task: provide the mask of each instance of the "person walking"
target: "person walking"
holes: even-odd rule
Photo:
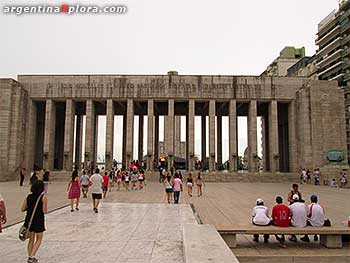
[[[26,171],[25,167],[22,167],[20,170],[20,184],[18,185],[23,186],[25,175]]]
[[[80,178],[81,184],[81,189],[83,194],[83,198],[87,198],[88,191],[89,185],[89,179],[88,175],[87,175],[85,170],[83,170],[82,175]]]
[[[175,178],[173,184],[174,201],[175,204],[178,204],[179,203],[180,193],[181,192],[183,191],[182,182],[177,173],[175,173]]]
[[[187,184],[188,196],[192,197],[193,181],[192,173],[190,172],[188,175],[187,180]]]
[[[202,192],[203,180],[202,176],[200,172],[198,172],[198,175],[196,181],[197,189],[198,197],[202,196]]]
[[[173,182],[171,181],[171,177],[169,174],[164,182],[165,191],[167,196],[167,200],[168,204],[170,204],[172,200],[173,186]]]
[[[31,224],[29,228],[29,241],[27,246],[28,254],[28,258],[27,263],[34,263],[39,261],[35,257],[38,250],[39,249],[43,239],[43,233],[46,229],[45,228],[45,215],[48,211],[47,206],[47,198],[44,192],[44,184],[42,180],[37,180],[32,184],[31,189],[31,194],[28,195],[23,202],[21,209],[22,213],[26,211],[24,226],[28,228],[32,215],[34,212],[33,218]],[[37,201],[38,203],[35,211],[34,211]]]
[[[288,201],[290,205],[294,203],[293,197],[295,194],[298,195],[298,201],[300,202],[304,202],[304,200],[302,198],[301,191],[300,193],[298,184],[292,184],[292,190],[289,192],[288,197]]]
[[[6,208],[4,200],[0,192],[0,234],[2,231],[2,225],[6,223],[7,221],[6,212]]]
[[[117,170],[116,174],[117,190],[118,191],[122,190],[121,189],[122,183],[122,172],[119,170]],[[125,176],[124,179],[125,181]]]
[[[103,179],[101,175],[99,174],[99,170],[100,169],[96,168],[95,172],[90,178],[91,189],[93,205],[93,211],[94,209],[95,213],[98,213],[98,208],[100,201],[102,198],[102,187]]]
[[[109,180],[108,172],[104,172],[103,179],[102,189],[103,191],[103,198],[106,198],[107,192],[108,192]]]
[[[75,208],[78,212],[79,208],[80,190],[80,181],[78,175],[78,171],[76,170],[75,169],[72,173],[72,178],[68,185],[67,191],[68,193],[68,198],[70,201],[71,212],[74,212],[73,205],[74,207],[74,200],[76,200],[76,208]]]

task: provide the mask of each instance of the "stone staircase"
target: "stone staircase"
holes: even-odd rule
[[[291,173],[248,173],[246,172],[242,173],[238,172],[234,173],[224,172],[201,172],[205,182],[237,182],[252,183],[256,182],[265,183],[282,183],[299,182],[299,175]],[[56,181],[69,181],[71,177],[71,171],[51,171],[51,180]],[[159,181],[159,172],[146,172],[146,180],[151,181]],[[192,175],[196,176],[198,172],[194,171]],[[189,174],[186,172],[182,174],[185,175]]]

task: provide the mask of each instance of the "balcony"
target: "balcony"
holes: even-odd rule
[[[339,34],[340,30],[338,30],[342,27],[339,25],[338,25],[328,33],[319,39],[318,38],[315,42],[316,45],[320,45],[323,41],[324,44],[325,42],[326,41],[334,37],[338,34]]]
[[[318,74],[317,75],[318,78],[323,75],[329,72],[334,69],[338,69],[336,68],[340,66],[344,63],[343,61],[339,61],[339,62],[330,67],[329,67]]]
[[[340,49],[338,50],[332,54],[326,57],[320,61],[320,62],[315,65],[318,67],[324,67],[324,66],[333,62],[338,59],[342,56],[343,49]]]
[[[339,37],[337,38],[326,46],[319,50],[317,54],[318,57],[322,57],[324,56],[332,50],[336,48],[340,43],[340,42],[343,38],[344,37]]]

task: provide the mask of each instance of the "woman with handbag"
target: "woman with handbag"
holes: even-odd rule
[[[47,198],[44,192],[44,183],[40,180],[36,180],[31,187],[31,192],[24,201],[22,205],[22,212],[26,211],[26,215],[25,219],[24,226],[27,230],[28,234],[24,233],[25,237],[29,236],[29,240],[27,248],[28,250],[28,258],[27,263],[34,263],[38,261],[35,256],[41,244],[43,237],[43,233],[45,230],[45,216],[43,215],[47,213]]]

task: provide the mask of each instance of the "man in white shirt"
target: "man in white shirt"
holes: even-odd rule
[[[98,213],[98,208],[100,200],[101,198],[102,200],[102,189],[103,177],[99,174],[99,170],[100,169],[96,168],[95,173],[90,177],[91,189],[92,196],[93,202],[93,210],[96,212],[94,213]]]
[[[291,225],[295,227],[306,227],[307,223],[307,219],[308,209],[306,205],[299,200],[299,196],[298,194],[294,194],[292,198],[294,203],[289,206],[291,218]],[[292,235],[288,240],[296,242],[297,240],[296,236]]]
[[[324,226],[325,217],[325,213],[323,208],[322,206],[318,204],[318,197],[315,195],[311,195],[310,199],[311,203],[308,207],[308,212],[307,225],[315,227],[320,227]],[[308,235],[305,235],[301,240],[306,242],[310,242]],[[318,241],[318,236],[314,234],[314,241]]]
[[[253,209],[252,214],[252,222],[254,225],[261,226],[266,226],[270,225],[271,219],[270,221],[269,215],[269,211],[267,207],[265,206],[264,205],[264,201],[260,198],[256,200],[256,205]],[[259,242],[259,236],[258,234],[254,234],[254,236],[253,241],[258,242]],[[264,243],[268,243],[269,235],[264,235]]]

